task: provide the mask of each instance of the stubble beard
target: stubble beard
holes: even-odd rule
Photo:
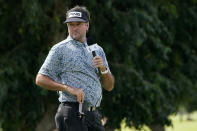
[[[72,33],[71,37],[75,40],[82,42],[83,38],[83,37],[80,33],[76,32],[75,32],[73,33]]]

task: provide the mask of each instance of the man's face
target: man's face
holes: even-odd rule
[[[71,23],[67,23],[68,31],[70,36],[74,39],[83,43],[85,42],[86,35],[86,31],[87,32],[89,27],[89,23],[79,22],[69,22]]]

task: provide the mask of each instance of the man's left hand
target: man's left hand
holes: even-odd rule
[[[93,61],[95,68],[99,68],[103,71],[106,70],[103,60],[101,56],[95,56],[93,59]]]

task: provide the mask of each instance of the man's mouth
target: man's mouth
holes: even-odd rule
[[[78,32],[74,32],[71,34],[75,35],[78,35]]]

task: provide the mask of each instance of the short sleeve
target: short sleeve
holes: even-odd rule
[[[41,74],[45,75],[56,81],[58,80],[58,76],[62,70],[61,64],[62,56],[61,49],[55,46],[53,47],[52,47],[50,51],[49,52],[49,53],[40,69],[38,73]]]

